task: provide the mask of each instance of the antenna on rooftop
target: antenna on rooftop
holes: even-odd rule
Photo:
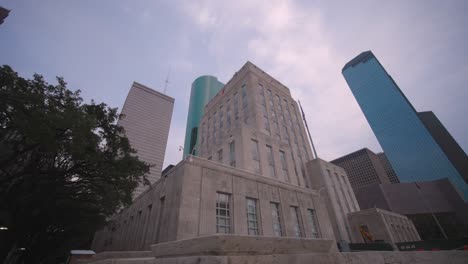
[[[318,158],[318,156],[312,139],[307,122],[305,116],[303,109],[299,100],[298,99],[299,104],[302,114],[303,119],[307,130],[308,134],[312,147],[314,156],[316,157],[314,158]]]
[[[171,70],[170,66],[168,72],[168,73],[165,80],[164,90],[164,94],[166,94],[167,87],[169,83],[169,79]]]

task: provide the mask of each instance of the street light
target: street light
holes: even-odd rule
[[[4,226],[0,226],[0,230],[6,230],[4,231],[8,230],[8,227]]]
[[[197,149],[197,145],[195,145],[192,150],[191,153],[191,155],[193,155],[195,150]]]

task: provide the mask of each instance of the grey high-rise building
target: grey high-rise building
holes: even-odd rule
[[[367,148],[362,149],[354,152],[334,160],[330,162],[343,168],[344,168],[348,175],[353,190],[356,190],[360,188],[378,183],[399,183],[398,178],[387,173],[387,171],[393,171],[390,164],[384,164],[379,156]]]
[[[174,103],[174,99],[166,95],[141,84],[134,82],[129,92],[121,113],[125,116],[117,123],[123,127],[132,147],[137,150],[137,155],[141,160],[153,165],[147,177],[151,184],[155,182],[160,178],[165,155],[166,148],[173,109]],[[133,193],[135,198],[150,186],[139,185]]]
[[[437,117],[432,111],[428,111],[424,112],[418,112],[419,117],[429,132],[460,174],[464,179],[467,184],[468,182],[468,158],[465,152],[447,130],[445,127]]]
[[[384,152],[379,152],[381,153],[377,153],[378,158],[379,158],[382,165],[391,183],[400,183],[400,181],[389,161],[387,157]]]

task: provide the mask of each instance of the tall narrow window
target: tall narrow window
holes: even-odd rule
[[[286,126],[283,126],[284,136],[286,140],[290,143],[291,143],[290,140],[289,134],[288,130]]]
[[[210,126],[211,121],[209,117],[207,123],[207,128],[206,135],[207,139],[206,137],[207,142],[210,142],[210,135],[211,131]]]
[[[255,199],[248,198],[246,199],[247,205],[247,218],[248,234],[251,235],[259,235],[258,221],[257,212],[257,203]]]
[[[260,92],[259,91],[260,96],[260,99],[263,116],[263,119],[264,129],[268,131],[269,134],[270,132],[270,128],[269,124],[267,111],[266,107],[266,103],[263,85],[259,84],[258,85]]]
[[[236,142],[232,141],[229,146],[229,151],[230,166],[235,167],[236,167],[235,150],[235,143]]]
[[[205,128],[205,124],[203,123],[200,127],[200,131],[201,143],[203,144],[205,140],[204,133]]]
[[[290,207],[290,211],[292,219],[294,226],[294,233],[295,237],[302,237],[302,231],[300,223],[300,216],[298,207],[292,206]]]
[[[254,170],[255,173],[260,174],[261,174],[260,160],[259,156],[258,143],[257,141],[252,139],[251,142],[251,151],[252,159]]]
[[[218,141],[220,144],[223,140],[224,136],[224,131],[223,127],[224,121],[224,117],[222,112],[218,113],[220,114],[219,121],[220,121],[218,137]]]
[[[216,145],[217,139],[217,129],[218,131],[217,122],[217,112],[214,112],[213,119],[213,141]]]
[[[217,193],[216,206],[216,232],[219,233],[231,233],[231,226],[230,205],[230,195],[228,194],[221,193]]]
[[[228,98],[226,105],[227,103],[226,110],[226,120],[227,128],[229,129],[231,126],[231,112],[230,101]]]
[[[275,138],[278,140],[281,140],[280,127],[279,129],[278,123],[276,117],[271,118],[273,119],[273,123],[275,130],[275,134],[276,134]]]
[[[155,237],[155,242],[157,243],[161,241],[161,235],[162,227],[164,226],[163,222],[163,218],[165,213],[165,196],[164,196],[160,198],[160,203],[158,215],[157,231]]]
[[[267,132],[270,133],[270,128],[268,118],[267,116],[263,116],[264,127]]]
[[[239,108],[238,104],[239,98],[238,93],[235,93],[234,96],[234,112],[235,120],[238,120],[239,116]]]
[[[248,106],[248,102],[247,91],[246,91],[247,89],[246,84],[243,84],[241,88],[242,96],[242,104],[243,108],[246,108]]]
[[[351,212],[352,210],[350,203],[350,202],[345,194],[344,188],[345,186],[344,184],[340,184],[340,180],[338,175],[339,174],[335,173],[339,187],[340,190],[345,204],[347,209],[348,209],[348,212]]]
[[[318,238],[320,237],[319,234],[317,222],[315,210],[313,209],[308,209],[308,220],[310,228],[310,237],[313,238]]]
[[[277,203],[271,202],[270,204],[272,215],[272,226],[274,235],[279,237],[283,235],[282,230],[280,213],[279,204]]]
[[[273,156],[273,152],[272,147],[267,145],[266,147],[267,149],[267,158],[269,169],[270,177],[275,178],[276,178],[275,165]]]
[[[224,113],[222,111],[222,105],[219,112],[220,119],[219,117],[220,121],[220,123],[219,128],[220,126],[220,130],[221,132],[223,127],[224,121]]]
[[[280,150],[280,158],[282,169],[283,179],[284,181],[289,182],[288,170],[287,169],[287,164],[285,152]]]
[[[218,161],[219,163],[223,163],[223,151],[221,148],[218,152]]]

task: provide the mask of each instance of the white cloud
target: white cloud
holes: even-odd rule
[[[208,46],[221,67],[227,68],[233,72],[223,74],[229,78],[237,69],[232,70],[232,54],[241,54],[290,88],[293,97],[301,100],[319,153],[324,159],[332,159],[367,145],[360,145],[367,141],[373,150],[380,149],[341,74],[341,69],[345,62],[352,58],[344,58],[336,51],[327,36],[320,12],[311,8],[305,8],[292,1],[277,0],[275,1],[239,1],[227,3],[223,1],[204,1],[187,9],[192,19],[210,23],[198,23],[201,31],[208,28],[213,32]],[[231,40],[237,40],[239,44],[233,45]]]

